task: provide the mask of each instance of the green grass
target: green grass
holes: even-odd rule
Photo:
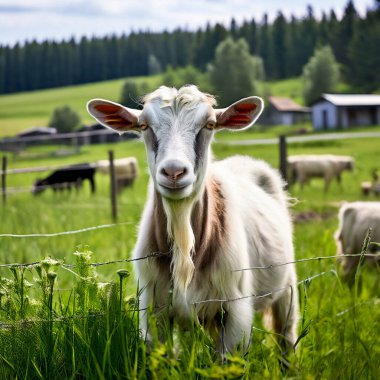
[[[301,78],[292,78],[283,80],[279,81],[271,82],[266,83],[265,90],[269,95],[277,96],[282,97],[290,97],[296,102],[300,104],[304,104],[303,95],[303,84]]]
[[[25,129],[37,126],[43,127],[48,125],[50,119],[55,108],[67,105],[79,114],[83,124],[88,124],[93,123],[93,119],[87,114],[86,105],[87,101],[93,98],[103,98],[115,101],[119,101],[119,99],[125,79],[113,80],[88,84],[27,92],[8,95],[0,95],[0,137],[5,136],[12,136]],[[134,78],[137,83],[146,82],[150,88],[154,88],[160,84],[160,76],[152,76],[150,77],[138,77]]]

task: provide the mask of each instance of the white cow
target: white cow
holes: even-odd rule
[[[298,299],[295,268],[293,264],[279,266],[275,264],[294,261],[292,226],[287,207],[287,199],[279,173],[263,162],[246,157],[236,156],[214,163],[210,151],[210,144],[216,131],[223,129],[238,130],[250,127],[262,112],[264,102],[256,97],[245,98],[224,109],[213,109],[216,103],[213,96],[200,92],[195,86],[186,86],[179,89],[161,87],[145,97],[142,111],[127,108],[107,100],[95,99],[88,103],[88,110],[100,123],[118,132],[134,131],[143,134],[151,177],[148,197],[142,217],[133,258],[140,259],[153,252],[162,252],[162,256],[136,261],[135,269],[141,292],[140,307],[144,309],[150,306],[157,311],[167,307],[169,317],[175,317],[181,327],[198,320],[211,332],[219,331],[214,337],[220,353],[234,350],[240,342],[246,349],[250,340],[254,311],[268,309],[272,311],[273,328],[281,337],[280,342],[287,350],[295,344],[298,315]],[[148,312],[141,312],[140,327],[149,340]],[[269,269],[240,270],[249,267],[275,265]]]

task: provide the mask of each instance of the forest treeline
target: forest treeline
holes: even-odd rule
[[[90,38],[84,37],[77,41],[73,38],[62,42],[50,41],[39,42],[31,41],[11,46],[0,46],[0,93],[9,93],[100,81],[124,77],[152,75],[166,70],[169,65],[174,68],[191,65],[202,71],[213,61],[216,46],[228,37],[236,39],[243,38],[247,41],[251,54],[261,57],[263,61],[267,80],[277,80],[301,75],[303,68],[317,47],[330,44],[337,61],[340,65],[344,79],[354,90],[372,92],[380,89],[380,10],[378,1],[361,18],[356,10],[353,2],[349,1],[339,19],[333,9],[317,19],[310,5],[306,8],[304,17],[297,18],[293,16],[287,19],[280,10],[272,23],[266,14],[260,22],[254,19],[238,24],[233,18],[228,28],[218,23],[193,31],[179,28],[171,32],[166,31],[158,33],[142,31],[119,36],[114,35],[101,38]]]

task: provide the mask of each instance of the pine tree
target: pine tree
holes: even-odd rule
[[[271,34],[270,28],[268,20],[268,14],[264,14],[263,22],[260,26],[259,31],[259,37],[258,55],[263,59],[265,71],[267,73],[268,79],[272,79],[274,77],[273,62],[274,58],[273,57],[273,52]]]
[[[6,62],[6,54],[7,48],[2,46],[0,46],[0,93],[6,93],[6,84],[5,75],[7,71]]]
[[[343,17],[340,23],[338,24],[336,32],[334,36],[334,53],[338,62],[342,64],[344,68],[349,65],[348,48],[349,44],[353,37],[359,20],[359,17],[352,1],[350,0],[347,5],[345,9]]]
[[[301,43],[300,41],[302,38],[301,30],[299,21],[292,15],[288,30],[288,43],[287,66],[287,72],[289,76],[297,76],[301,74],[303,65],[300,52],[300,47]]]
[[[274,60],[273,74],[274,78],[282,79],[287,77],[287,73],[288,65],[287,66],[288,58],[288,54],[287,54],[289,50],[288,45],[287,34],[288,30],[287,26],[287,22],[284,16],[280,10],[273,24],[273,62]]]
[[[380,40],[380,11],[369,11],[365,20],[360,21],[348,48],[348,56],[350,64],[347,67],[347,81],[355,87],[358,91],[365,92],[380,91],[380,56],[379,52]]]

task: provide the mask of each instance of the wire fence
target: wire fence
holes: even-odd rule
[[[0,330],[13,328],[19,326],[24,326],[42,323],[65,323],[69,321],[90,319],[95,318],[101,318],[107,315],[104,311],[95,313],[80,315],[59,316],[49,319],[37,318],[27,319],[11,322],[0,322]],[[221,303],[232,302],[244,299],[252,298],[257,299],[268,297],[274,295],[279,292],[286,290],[290,286],[286,286],[261,294],[255,294],[229,299],[210,299],[191,303],[194,306],[205,303],[214,302]],[[335,316],[340,317],[359,307],[371,305],[376,305],[380,304],[380,299],[377,298],[358,303],[335,314]],[[298,286],[305,284],[310,284],[315,279],[330,274],[336,275],[336,271],[332,270],[322,272],[306,278],[297,282]],[[122,312],[131,313],[138,313],[146,311],[150,309],[150,307],[140,308],[133,307],[125,310]],[[155,307],[155,311],[162,310],[171,306],[169,302],[168,304]],[[264,333],[277,335],[279,335],[273,332],[257,328],[253,326],[253,328]],[[152,257],[156,257],[156,255],[148,255],[140,259],[146,259]],[[138,301],[136,301],[134,305],[138,305]]]
[[[342,255],[334,255],[330,256],[325,256],[302,259],[277,264],[273,264],[266,266],[261,266],[244,268],[230,271],[234,272],[245,271],[258,269],[267,270],[283,266],[292,264],[303,263],[313,261],[319,261],[331,259],[337,259],[342,258]],[[147,255],[138,258],[130,259],[124,259],[93,263],[87,265],[94,267],[102,266],[119,263],[126,263],[143,260],[151,258],[166,256],[170,255],[170,252],[153,252]],[[0,268],[4,268],[31,267],[41,264],[41,261],[35,261],[37,262],[23,263],[0,264]],[[380,254],[372,254],[368,253],[364,254],[359,253],[357,254],[344,254],[344,257],[354,257],[359,258],[363,257],[380,258]],[[71,268],[76,268],[77,265],[63,263],[61,266]],[[56,236],[58,235],[52,234],[50,236]],[[39,236],[47,236],[45,235],[36,235]],[[33,235],[27,235],[29,237]]]
[[[51,172],[59,170],[61,173],[66,171],[71,172],[92,169],[90,168],[97,169],[101,166],[103,168],[104,164],[99,164],[97,161],[92,163],[86,163],[70,165],[63,166],[61,165],[55,165],[35,167],[22,168],[18,168],[2,170],[0,168],[0,176],[4,176],[11,175],[20,174],[37,173],[50,171]],[[8,186],[2,190],[8,195],[11,195],[25,193],[32,193],[35,186],[31,185],[32,186],[20,186],[14,187]],[[40,191],[53,188],[53,185],[38,185],[38,190]],[[67,187],[62,186],[61,190],[66,189],[71,190],[71,187]],[[61,184],[64,185],[64,183]]]
[[[231,270],[235,272],[254,270],[268,270],[292,264],[305,263],[312,261],[318,261],[343,258],[341,257],[354,257],[359,258],[363,257],[380,258],[380,253],[366,253],[361,252],[356,254],[348,254],[338,255],[322,256],[300,259],[279,263],[272,264],[265,266],[256,266]],[[76,234],[103,229],[134,224],[134,222],[122,222],[118,223],[108,224],[84,228],[78,230],[64,231],[55,233],[35,234],[0,234],[0,238],[23,238],[46,237],[52,237]],[[145,256],[133,259],[124,259],[107,261],[103,262],[91,263],[88,265],[95,267],[108,265],[118,263],[125,263],[147,259],[157,257],[167,256],[170,255],[171,251],[167,252],[153,252]],[[27,263],[20,263],[0,264],[0,268],[9,267],[9,268],[26,267],[32,267],[41,264],[40,260],[35,262]],[[63,262],[62,266],[71,268],[75,268],[77,265],[65,264]],[[368,245],[373,244],[379,246],[379,243],[369,241]]]
[[[117,160],[114,159],[114,153],[111,149],[108,153],[108,160],[100,160],[90,163],[84,163],[62,166],[48,166],[25,168],[7,169],[7,157],[3,155],[0,173],[1,181],[1,187],[2,203],[5,207],[8,194],[12,195],[26,193],[31,193],[35,195],[47,189],[51,188],[54,192],[59,191],[66,191],[71,192],[74,188],[78,194],[84,180],[89,180],[91,187],[91,192],[95,194],[95,187],[94,176],[95,172],[109,173],[110,187],[110,200],[112,221],[117,222],[117,196],[122,188],[132,185],[137,176],[138,170],[136,158],[127,157]],[[7,175],[39,172],[48,170],[51,171],[55,170],[51,175],[42,180],[38,180],[31,186],[27,186],[11,187],[7,186]]]
[[[97,168],[102,165],[100,165],[96,162],[88,164],[90,163],[75,164],[74,166],[66,165],[68,166],[57,165],[41,166],[37,167],[17,168],[4,170],[0,170],[0,175],[7,174],[20,174],[40,172],[51,171],[55,170],[66,171],[72,171],[85,169],[92,168]]]
[[[131,224],[131,222],[118,223],[95,226],[76,230],[45,234],[0,234],[0,238],[17,238],[48,237],[75,234],[107,228],[112,228],[123,225]],[[231,270],[233,272],[238,272],[254,270],[271,270],[278,267],[316,261],[332,260],[342,258],[342,255],[331,255],[329,256],[322,256],[293,260],[285,262],[272,264],[265,266],[256,266]],[[269,297],[277,293],[285,291],[290,285],[257,294],[249,294],[234,298],[219,298],[200,300],[190,303],[195,307],[198,305],[206,303],[223,303],[236,301],[250,298],[257,299]],[[61,316],[47,320],[40,319],[22,320],[10,323],[6,323],[0,322],[0,329],[28,323],[49,322],[64,322],[68,320],[84,318],[99,317],[104,316],[104,313],[81,316]],[[163,256],[167,257],[171,255],[171,251],[165,252],[158,252],[153,252],[141,257],[106,261],[102,262],[94,262],[86,264],[91,267],[105,266],[115,264],[126,263],[157,258]],[[344,254],[345,257],[359,258],[361,260],[366,257],[380,259],[380,252],[376,253],[367,253],[369,244],[380,244],[370,241],[370,230],[364,243],[362,252],[355,254]],[[11,269],[20,268],[32,268],[43,264],[44,260],[25,263],[20,263],[0,264],[0,268],[7,268]],[[297,286],[305,284],[310,284],[314,279],[331,274],[337,275],[335,269],[331,269],[313,275],[297,282]],[[80,267],[77,265],[64,263],[63,261],[57,261],[60,267],[71,272],[75,275],[81,277],[77,273],[71,270]],[[149,308],[137,308],[128,309],[128,312],[140,312],[145,311]],[[341,316],[350,311],[349,308],[338,313],[337,316]],[[376,299],[373,301],[368,301],[361,304],[376,303]],[[169,304],[157,307],[160,309],[167,308]],[[361,305],[358,304],[352,307],[356,307]],[[57,289],[57,291],[62,291],[62,289]]]
[[[53,237],[65,235],[69,235],[82,233],[97,230],[108,228],[118,227],[118,226],[134,224],[133,222],[118,222],[120,223],[116,223],[101,225],[90,227],[83,228],[78,230],[64,231],[55,233],[35,234],[0,234],[0,238],[3,237],[17,238],[46,237]]]
[[[61,316],[50,319],[34,319],[22,320],[10,323],[4,323],[0,322],[0,328],[7,328],[18,325],[32,324],[40,322],[65,322],[71,320],[91,318],[102,317],[106,315],[103,311],[99,313],[96,313],[85,315]],[[195,306],[202,303],[211,302],[222,302],[222,303],[235,301],[248,298],[264,298],[284,290],[290,286],[280,288],[276,289],[270,292],[265,293],[256,295],[250,295],[233,299],[213,299],[195,302],[191,304]],[[326,272],[322,272],[316,275],[307,278],[298,282],[297,285],[308,283],[314,279],[325,275],[331,273],[331,270]],[[130,313],[137,312],[142,312],[148,310],[148,308],[133,308],[126,310]],[[167,304],[158,307],[155,309],[162,309],[166,308],[171,304]]]

